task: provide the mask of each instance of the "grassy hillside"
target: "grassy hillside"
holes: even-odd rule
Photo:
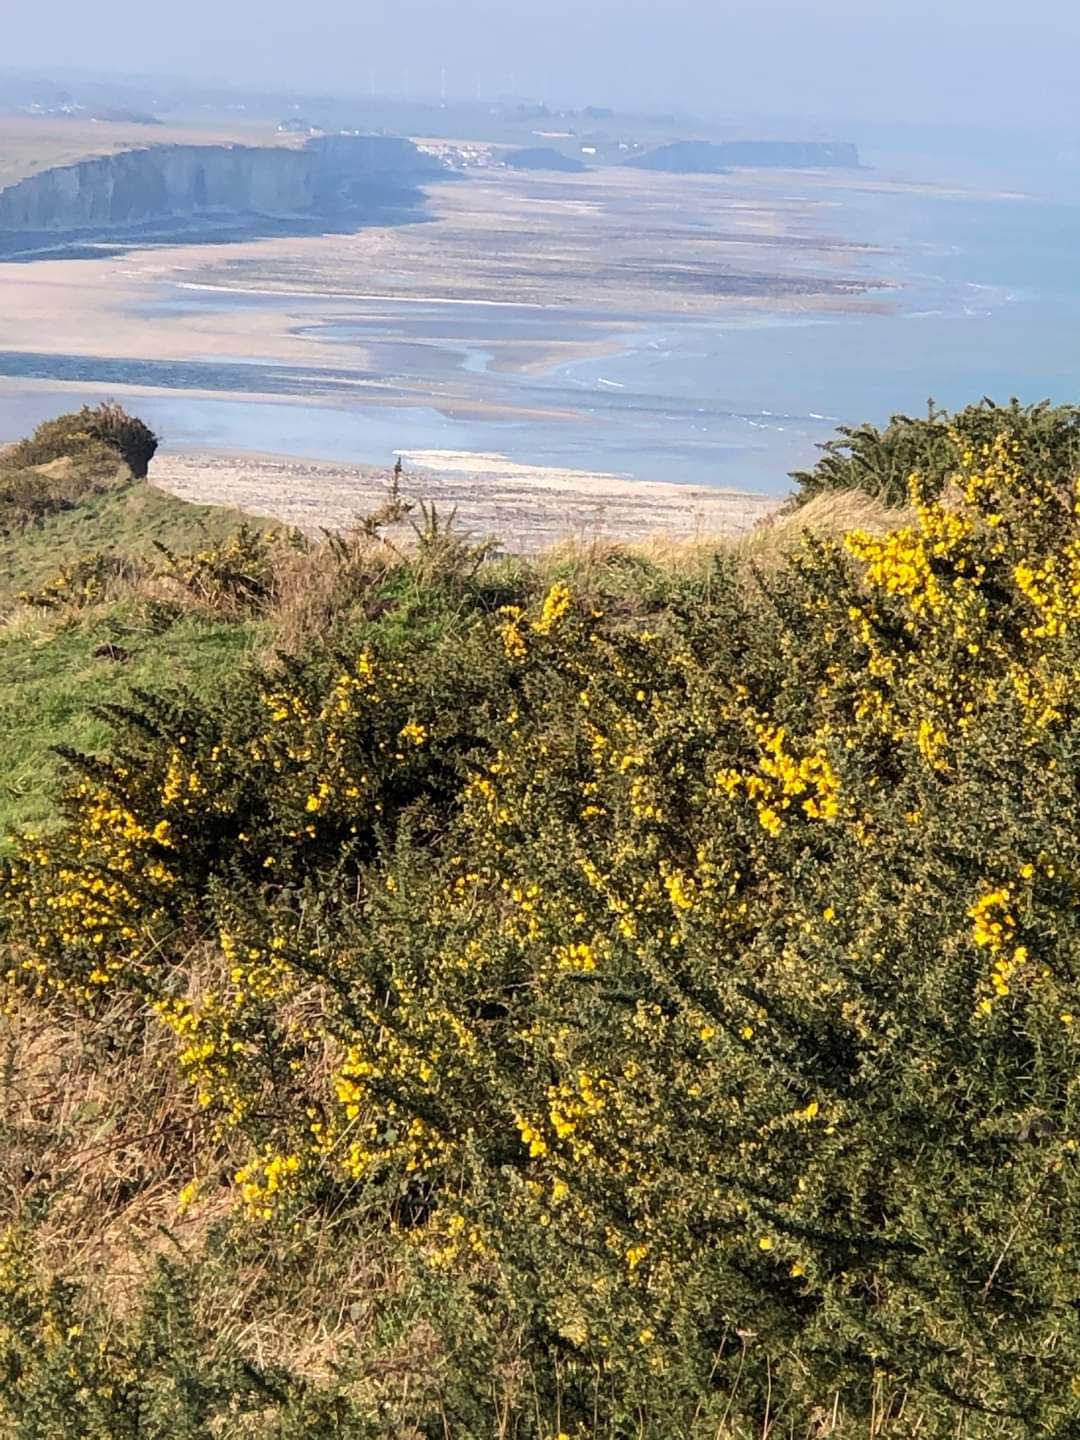
[[[56,747],[67,746],[91,754],[107,751],[111,727],[102,707],[127,700],[135,689],[181,683],[206,694],[221,690],[238,671],[260,641],[260,628],[186,615],[160,633],[144,610],[129,605],[105,604],[76,620],[26,617],[0,625],[0,827],[5,837],[18,828],[48,826],[55,820],[59,765]]]
[[[405,546],[397,497],[355,534],[317,546],[250,529],[156,567],[89,564],[22,607],[19,626],[58,621],[45,650],[102,616],[157,615],[157,681],[109,713],[110,729],[51,782],[55,821],[46,836],[22,840],[0,873],[5,1008],[0,1027],[0,1428],[17,1437],[594,1440],[1068,1438],[1080,1427],[1080,823],[1080,484],[1069,455],[1071,413],[980,408],[876,437],[884,464],[919,446],[929,460],[900,493],[863,450],[825,454],[801,510],[748,544],[646,554],[609,547],[521,562],[470,547],[424,512]],[[169,686],[190,626],[218,627],[197,694]],[[226,642],[243,652],[257,629],[263,644],[247,666],[228,666]],[[835,487],[852,462],[867,482],[857,497]]]
[[[126,700],[139,687],[168,683],[206,692],[220,687],[259,643],[264,632],[257,622],[210,614],[161,578],[169,566],[161,547],[178,557],[213,549],[235,534],[243,518],[228,509],[192,505],[165,494],[133,474],[129,460],[144,470],[137,457],[93,434],[85,413],[43,426],[34,437],[0,455],[0,852],[15,828],[49,824],[56,816],[59,763],[56,746],[95,753],[106,747],[110,728],[101,707]]]
[[[159,559],[158,544],[181,553],[218,543],[236,531],[242,517],[227,508],[196,505],[177,499],[122,472],[113,483],[80,499],[78,504],[48,516],[31,526],[0,534],[0,606],[10,606],[20,593],[37,589],[61,571],[92,553],[114,555],[140,565],[151,565]]]

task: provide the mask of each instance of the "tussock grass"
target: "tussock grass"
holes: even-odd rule
[[[826,491],[800,506],[787,505],[759,523],[744,536],[653,537],[626,542],[605,538],[571,538],[526,561],[542,578],[556,574],[587,586],[593,581],[609,579],[613,571],[621,568],[632,574],[652,570],[686,579],[705,579],[718,556],[741,562],[783,557],[799,546],[807,534],[822,538],[837,538],[854,529],[877,534],[902,526],[911,518],[908,508],[891,506],[862,489]]]
[[[890,505],[878,497],[860,489],[824,491],[800,506],[788,505],[733,543],[735,554],[761,559],[770,553],[782,556],[798,545],[807,534],[820,538],[838,538],[855,529],[877,535],[901,527],[910,521],[911,513],[907,506]]]

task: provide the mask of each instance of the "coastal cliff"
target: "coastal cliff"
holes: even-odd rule
[[[625,162],[631,167],[679,173],[708,173],[721,174],[732,168],[857,168],[860,162],[856,146],[847,142],[771,141],[746,140],[715,143],[700,141],[675,142]]]
[[[45,232],[94,230],[133,225],[170,217],[252,215],[276,217],[329,216],[363,206],[368,199],[397,191],[411,191],[439,171],[432,159],[407,140],[380,136],[340,136],[312,141],[302,149],[232,145],[153,145],[42,172],[0,190],[0,232]]]

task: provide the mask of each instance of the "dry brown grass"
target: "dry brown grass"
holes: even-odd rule
[[[354,531],[341,536],[332,536],[301,550],[284,551],[275,578],[273,612],[273,648],[296,654],[310,637],[327,634],[345,610],[363,602],[401,561],[397,552],[378,540]]]
[[[695,574],[707,567],[716,553],[729,550],[734,542],[730,538],[704,536],[689,538],[661,536],[631,541],[582,536],[567,539],[547,550],[529,558],[529,562],[540,575],[555,571],[580,580],[584,588],[591,588],[591,582],[605,571],[628,561],[635,561],[679,575]]]
[[[907,523],[911,514],[905,509],[892,508],[860,489],[822,493],[801,507],[788,506],[769,517],[747,535],[732,543],[737,554],[758,558],[787,553],[808,533],[820,538],[835,538],[855,529],[881,534]]]
[[[621,564],[638,561],[651,568],[685,578],[705,578],[719,554],[759,564],[775,563],[798,547],[807,534],[822,538],[836,538],[853,529],[882,533],[908,522],[909,512],[888,507],[860,490],[824,493],[800,508],[785,507],[766,518],[747,534],[736,538],[703,534],[689,538],[661,536],[627,542],[584,537],[567,540],[530,560],[540,575],[556,571],[579,581],[584,589],[591,589],[600,575]]]
[[[41,1261],[50,1268],[81,1277],[121,1309],[141,1287],[145,1276],[142,1256],[162,1244],[177,1219],[176,1197],[206,1141],[193,1096],[178,1080],[170,1038],[131,1006],[116,1006],[93,1019],[74,1014],[61,1017],[22,1002],[0,1019],[0,1129],[5,1141],[0,1154],[0,1212],[7,1223],[28,1217],[48,1195],[48,1216],[35,1230]]]
[[[163,1025],[136,1004],[118,1004],[92,1017],[75,1010],[63,1014],[22,999],[0,1018],[0,1229],[33,1218],[34,1256],[39,1272],[76,1282],[118,1322],[137,1311],[156,1256],[206,1263],[211,1232],[238,1209],[237,1191],[230,1178],[241,1161],[204,1121],[191,1086],[177,1067],[175,1039]],[[434,1339],[419,1321],[389,1350],[370,1343],[376,1317],[388,1297],[401,1295],[407,1279],[399,1254],[389,1243],[386,1216],[369,1215],[360,1229],[355,1217],[320,1214],[293,1228],[241,1225],[246,1241],[225,1263],[218,1282],[199,1286],[199,1319],[210,1332],[264,1368],[281,1365],[316,1382],[331,1379],[335,1361],[348,1354],[374,1407],[398,1395],[405,1414],[408,1394],[429,1384],[438,1362]],[[199,944],[190,954],[187,993],[194,1000],[224,982],[225,959],[213,947]],[[177,1196],[195,1176],[202,1181],[196,1200],[181,1214]]]

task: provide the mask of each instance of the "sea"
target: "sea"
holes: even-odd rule
[[[238,356],[180,363],[0,352],[0,437],[14,436],[56,411],[133,384],[145,387],[134,407],[177,448],[256,452],[369,464],[392,464],[395,453],[482,452],[533,465],[599,471],[630,477],[783,494],[840,425],[883,424],[895,413],[924,413],[929,402],[952,409],[980,399],[1080,401],[1080,202],[1036,193],[991,194],[865,184],[829,191],[828,230],[866,247],[844,255],[844,274],[887,280],[874,310],[782,312],[741,308],[722,318],[616,316],[573,309],[372,300],[336,304],[328,317],[325,301],[174,288],[159,301],[163,323],[206,306],[287,306],[292,322],[339,348],[341,363],[313,370]],[[595,338],[612,319],[619,323],[619,352],[522,375],[491,368],[501,343]],[[415,404],[416,384],[432,376],[432,404]],[[379,386],[377,404],[363,389]]]

